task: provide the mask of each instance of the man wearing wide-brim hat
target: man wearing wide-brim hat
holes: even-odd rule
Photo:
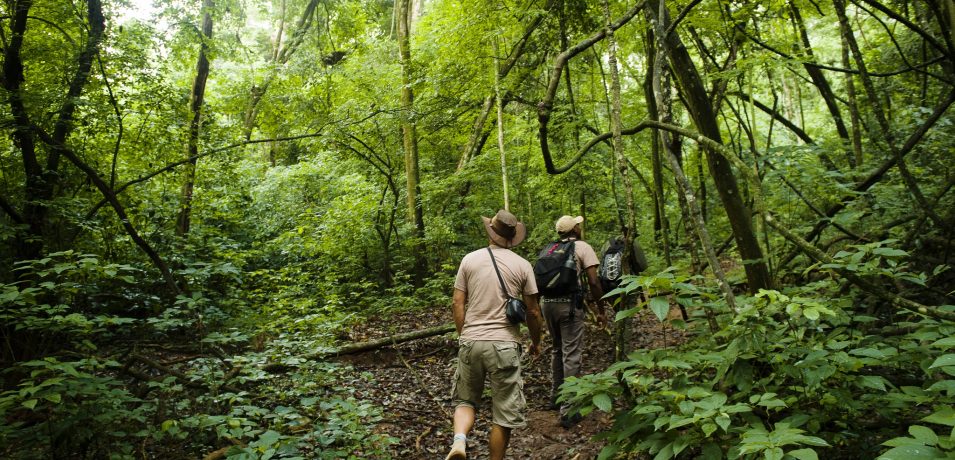
[[[452,402],[455,407],[453,419],[454,438],[447,460],[462,460],[466,458],[467,434],[472,430],[486,380],[490,378],[492,426],[489,438],[489,450],[491,460],[503,459],[509,442],[511,429],[526,426],[525,416],[526,404],[522,389],[523,385],[520,364],[522,345],[520,326],[508,320],[505,313],[506,296],[522,299],[526,306],[526,322],[532,340],[528,351],[536,357],[540,352],[541,327],[543,322],[536,296],[538,292],[532,266],[529,262],[510,250],[521,243],[526,235],[526,228],[514,215],[505,210],[499,210],[492,218],[482,217],[489,242],[488,246],[469,253],[461,261],[454,284],[453,301],[453,315],[459,337],[458,365],[452,382]]]

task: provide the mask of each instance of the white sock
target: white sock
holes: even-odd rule
[[[453,441],[455,442],[459,440],[466,442],[467,436],[466,438],[466,434],[462,433],[455,433],[453,437]]]

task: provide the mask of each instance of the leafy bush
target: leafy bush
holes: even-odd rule
[[[81,457],[109,458],[132,457],[139,440],[151,435],[146,425],[147,417],[153,408],[130,393],[119,380],[104,374],[121,366],[118,362],[87,359],[72,361],[61,361],[55,358],[47,358],[23,363],[14,370],[28,372],[29,376],[19,381],[18,389],[0,393],[0,418],[6,422],[0,425],[0,445],[5,446],[1,453],[4,458],[70,458]]]
[[[720,331],[698,335],[676,350],[637,350],[604,372],[567,381],[561,397],[574,402],[583,414],[596,409],[614,414],[614,427],[602,436],[608,443],[600,458],[610,458],[621,452],[646,452],[662,460],[688,454],[695,458],[734,458],[801,459],[836,458],[850,451],[849,457],[930,458],[955,454],[953,431],[955,424],[955,354],[950,354],[955,324],[895,313],[880,318],[868,315],[848,294],[840,295],[835,283],[824,281],[783,291],[762,291],[754,296],[737,296],[738,311],[728,312],[724,302],[708,303],[719,311]],[[670,304],[662,297],[652,297],[664,287],[688,305],[705,303],[699,289],[665,273],[627,279],[621,291],[641,286],[650,294],[649,306],[663,320]],[[898,270],[903,266],[872,258],[901,256],[899,252],[877,245],[859,247],[860,256],[850,253],[840,256],[871,276],[887,276],[916,282],[921,277]],[[635,312],[627,309],[617,315],[623,318]]]

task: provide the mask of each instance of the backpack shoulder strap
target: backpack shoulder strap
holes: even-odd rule
[[[487,248],[493,266],[496,274],[499,281],[502,292],[507,299],[511,297],[508,292],[505,286],[503,279],[499,270],[496,263],[496,260],[490,247]]]

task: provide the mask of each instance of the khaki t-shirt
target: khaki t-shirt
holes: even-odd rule
[[[462,260],[453,287],[466,293],[465,322],[459,339],[468,340],[492,340],[520,342],[520,325],[514,325],[507,320],[504,311],[505,298],[493,266],[487,248],[482,248],[466,255]],[[521,299],[522,295],[532,295],[538,292],[532,266],[529,262],[510,250],[491,245],[491,248],[508,292],[513,297]]]
[[[575,240],[574,249],[575,260],[577,264],[578,274],[584,274],[587,268],[599,265],[600,261],[593,247],[587,242],[579,240]]]

